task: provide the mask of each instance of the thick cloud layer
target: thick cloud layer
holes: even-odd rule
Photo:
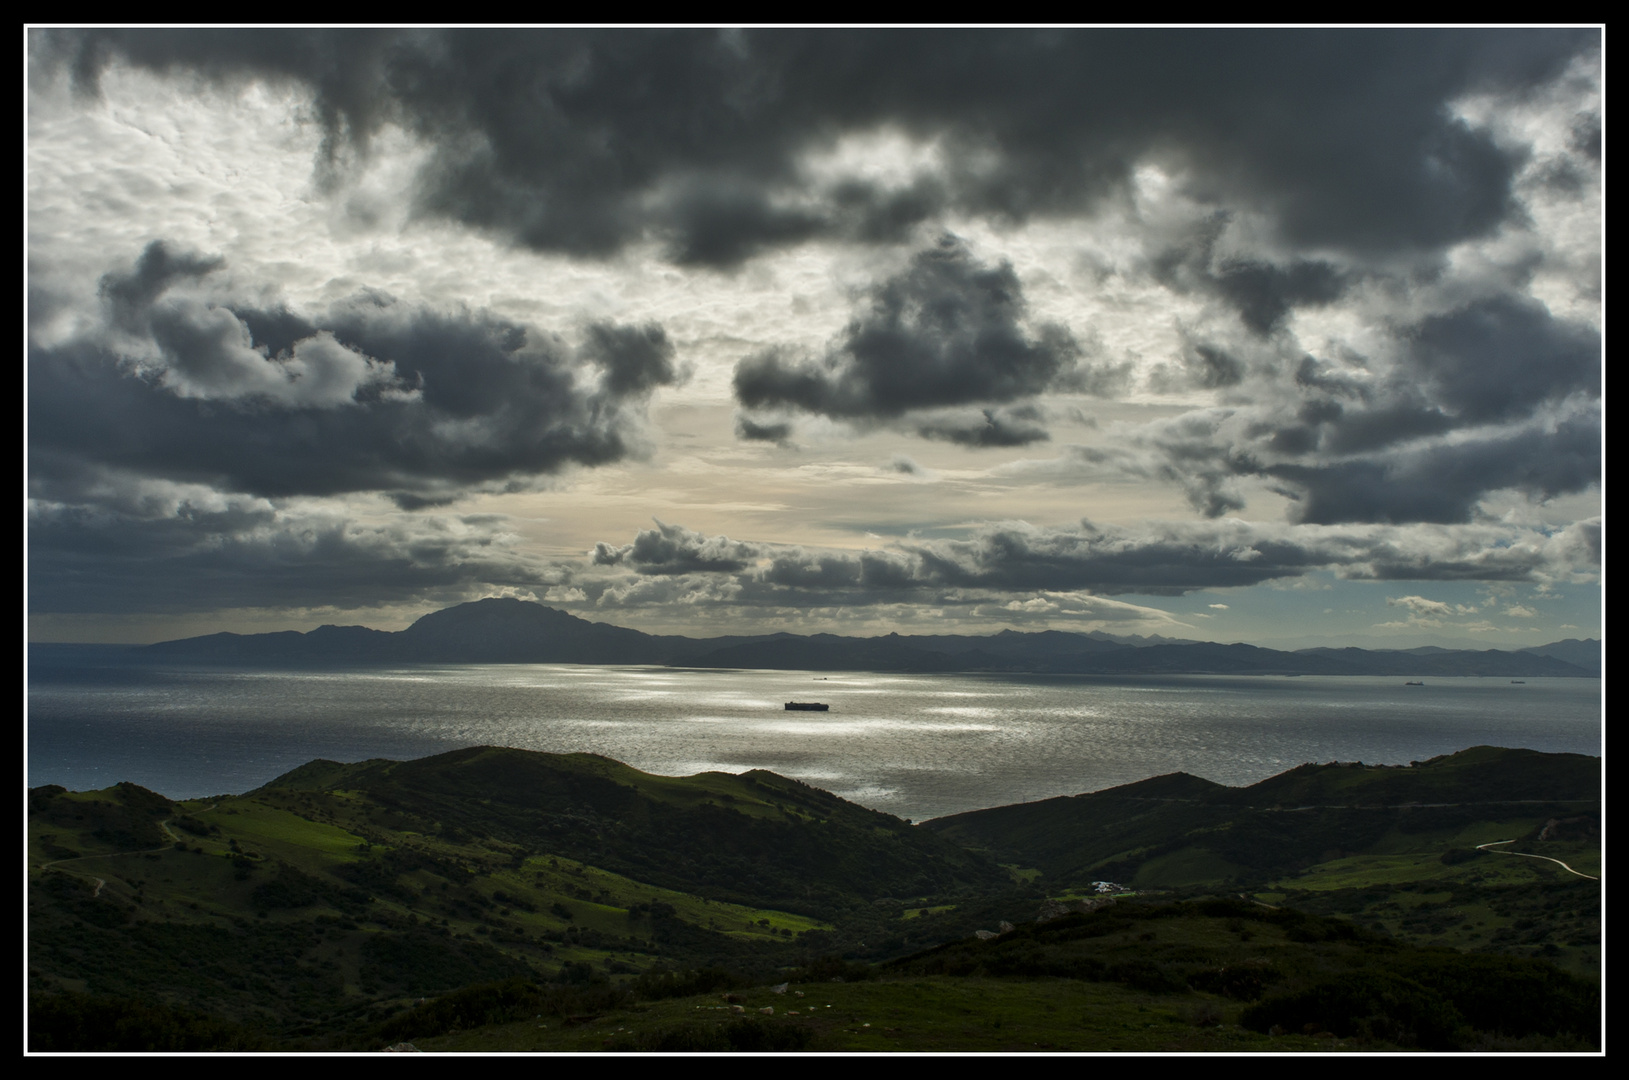
[[[1264,526],[1228,521],[1147,527],[1142,530],[1100,528],[1084,522],[1076,528],[1042,529],[1020,523],[985,526],[966,540],[904,541],[886,548],[858,552],[734,541],[667,524],[640,533],[632,545],[598,544],[591,561],[601,567],[623,566],[635,571],[636,579],[578,580],[602,607],[665,603],[681,596],[728,597],[733,604],[791,608],[914,603],[969,605],[1014,595],[1071,594],[1174,596],[1205,589],[1237,588],[1324,571],[1355,580],[1407,580],[1546,582],[1590,574],[1599,567],[1599,521],[1548,532],[1491,525],[1451,532],[1440,528]],[[664,585],[639,579],[675,579]]]
[[[878,612],[1154,620],[1159,613],[1106,595],[1170,596],[1296,580],[1550,583],[1579,580],[1599,565],[1602,416],[1602,84],[1599,30],[133,30],[29,31],[29,577],[33,610],[122,611],[448,598],[510,588],[600,611]],[[627,512],[663,520],[565,567],[558,557],[628,527]],[[475,492],[513,519],[442,511]],[[747,542],[669,523],[688,514]],[[1086,514],[1114,525],[1048,528]]]
[[[759,550],[756,546],[737,543],[724,536],[710,537],[685,528],[656,521],[657,529],[640,531],[631,545],[613,547],[603,542],[597,544],[591,558],[593,565],[615,565],[625,563],[643,574],[672,575],[700,572],[737,572],[751,564]]]
[[[386,491],[407,506],[442,500],[479,486],[523,486],[568,466],[604,464],[638,452],[645,401],[654,388],[675,382],[674,351],[660,325],[593,324],[578,349],[553,335],[479,312],[416,309],[364,292],[316,316],[258,308],[210,293],[208,280],[222,260],[175,252],[155,241],[128,272],[112,272],[102,281],[107,321],[100,331],[57,346],[30,350],[30,417],[36,481],[48,495],[80,473],[114,469],[134,475],[208,484],[223,490],[267,497]]]
[[[221,83],[269,77],[309,87],[328,135],[329,167],[390,123],[406,127],[435,147],[419,178],[422,210],[497,231],[537,248],[600,256],[657,237],[678,263],[730,266],[769,248],[825,237],[891,242],[946,212],[1025,219],[1080,211],[1125,191],[1139,162],[1157,156],[1202,178],[1197,193],[1218,204],[1268,213],[1292,243],[1370,252],[1435,248],[1493,231],[1513,210],[1511,184],[1520,154],[1452,115],[1447,103],[1476,92],[1522,90],[1552,78],[1600,39],[1593,31],[1237,30],[628,31],[134,30],[50,31],[31,38],[37,63],[69,70],[86,89],[115,61],[163,72],[189,69]],[[891,182],[849,174],[810,184],[809,163],[840,133],[887,129],[939,148],[937,169]],[[1246,276],[1235,283],[1245,295],[1274,291],[1274,281]],[[1323,286],[1291,270],[1290,291]],[[1271,300],[1250,309],[1270,326]]]
[[[30,504],[28,585],[31,611],[64,613],[207,613],[225,608],[374,608],[408,603],[434,607],[459,602],[471,591],[511,585],[540,591],[565,578],[565,571],[520,554],[504,521],[490,517],[396,513],[361,520],[337,507],[285,505],[245,496],[224,496],[201,486],[120,479],[95,496],[68,503],[37,499]]]

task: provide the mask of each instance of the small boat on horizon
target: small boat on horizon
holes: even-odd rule
[[[824,703],[806,702],[794,702],[786,702],[784,708],[787,711],[829,711],[829,705]]]
[[[1525,685],[1525,680],[1519,680],[1514,679],[1510,680],[1511,684],[1516,685]]]
[[[1409,686],[1424,686],[1423,681],[1408,681],[1402,685]]]

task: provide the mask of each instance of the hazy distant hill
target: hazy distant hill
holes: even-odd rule
[[[1527,653],[1554,658],[1576,666],[1599,677],[1602,670],[1603,655],[1601,642],[1593,639],[1567,639],[1546,645],[1520,650]]]
[[[1192,674],[1460,676],[1530,677],[1599,675],[1599,642],[1568,641],[1521,651],[1417,649],[1402,651],[1320,648],[1288,652],[1254,646],[1050,631],[1024,633],[1008,630],[992,635],[888,635],[871,638],[783,633],[701,639],[647,633],[583,619],[542,605],[510,598],[489,598],[427,614],[403,631],[392,633],[357,626],[251,635],[225,633],[161,643],[138,651],[142,658],[242,666],[287,666],[418,662],[469,663],[665,664],[692,667],[923,672],[1014,672],[1117,675]]]

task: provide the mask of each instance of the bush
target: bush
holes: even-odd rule
[[[629,989],[639,998],[650,1000],[690,996],[749,985],[750,980],[745,976],[722,967],[711,966],[687,971],[650,970],[629,983]]]
[[[866,964],[846,961],[839,956],[829,955],[817,958],[791,974],[788,980],[794,982],[853,982],[875,980],[878,976],[877,970]]]
[[[72,993],[30,998],[28,1016],[29,1050],[37,1052],[184,1052],[263,1049],[267,1045],[261,1036],[226,1021],[140,1001]]]
[[[1391,969],[1450,1000],[1471,1026],[1482,1031],[1507,1037],[1573,1035],[1598,1045],[1600,1018],[1600,985],[1575,978],[1541,960],[1498,955],[1437,952],[1398,960]]]
[[[1240,1020],[1245,1027],[1265,1033],[1275,1026],[1293,1033],[1328,1031],[1342,1038],[1363,1038],[1430,1050],[1456,1049],[1467,1025],[1450,1001],[1416,982],[1380,972],[1361,972],[1326,981],[1299,992],[1270,998],[1246,1010]]]
[[[548,1004],[543,990],[530,980],[515,978],[507,980],[470,986],[438,998],[391,1020],[379,1029],[380,1036],[391,1041],[413,1038],[427,1038],[457,1030],[465,1030],[490,1024],[505,1023],[544,1012]]]
[[[1189,977],[1189,985],[1195,990],[1223,995],[1237,1000],[1252,1001],[1261,998],[1268,983],[1277,981],[1282,977],[1279,971],[1271,966],[1264,965],[1259,967],[1231,966],[1199,972]]]

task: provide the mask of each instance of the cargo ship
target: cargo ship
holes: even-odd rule
[[[829,705],[824,703],[804,702],[786,702],[784,708],[788,711],[829,711]]]

